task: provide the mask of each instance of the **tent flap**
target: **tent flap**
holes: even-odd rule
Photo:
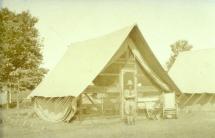
[[[157,74],[153,72],[153,69],[152,71],[148,65],[147,66],[146,60],[145,62],[143,58],[137,49],[136,48],[132,41],[130,39],[129,44],[129,46],[133,54],[138,61],[147,73],[155,82],[156,84],[157,82],[157,85],[165,91],[169,92],[170,90],[168,86],[156,75]]]

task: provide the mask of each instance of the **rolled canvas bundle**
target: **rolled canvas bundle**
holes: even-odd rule
[[[72,97],[64,97],[48,98],[40,97],[36,97],[33,99],[34,103],[34,107],[35,111],[39,117],[43,119],[44,120],[52,122],[60,122],[64,121],[65,122],[69,122],[74,116],[77,110],[77,103],[76,98]]]

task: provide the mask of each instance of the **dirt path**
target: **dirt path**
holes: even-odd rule
[[[176,120],[144,120],[139,118],[135,126],[127,126],[117,118],[113,118],[109,119],[102,118],[80,121],[75,121],[69,124],[61,123],[54,123],[45,122],[41,120],[36,117],[26,120],[15,118],[10,121],[12,122],[6,122],[0,126],[1,130],[1,137],[16,138],[57,138],[62,137],[69,138],[73,137],[74,138],[134,138],[132,137],[139,138],[214,138],[215,136],[214,129],[215,131],[215,113],[188,113],[180,116],[180,118]]]

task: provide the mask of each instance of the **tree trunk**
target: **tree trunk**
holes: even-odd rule
[[[11,99],[11,87],[10,83],[8,88],[7,86],[7,109],[11,108],[10,107]]]
[[[7,109],[9,109],[10,99],[10,91],[7,91]]]
[[[18,84],[16,95],[17,108],[18,110],[19,108],[19,86]]]
[[[17,102],[16,100],[17,103],[17,109],[19,109],[19,93],[17,91],[16,98]]]

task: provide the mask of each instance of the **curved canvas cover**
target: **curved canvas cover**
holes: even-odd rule
[[[36,97],[35,97],[34,100],[34,109],[37,114],[41,119],[52,122],[59,122],[63,121],[68,122],[73,118],[77,110],[77,103],[75,98],[71,97],[50,98]]]
[[[77,97],[96,77],[104,68],[109,62],[119,49],[127,37],[133,26],[132,27],[128,27],[107,35],[90,40],[73,44],[70,46],[64,56],[56,66],[47,76],[35,90],[31,93],[29,97],[39,96],[46,97],[59,97],[72,96]]]

